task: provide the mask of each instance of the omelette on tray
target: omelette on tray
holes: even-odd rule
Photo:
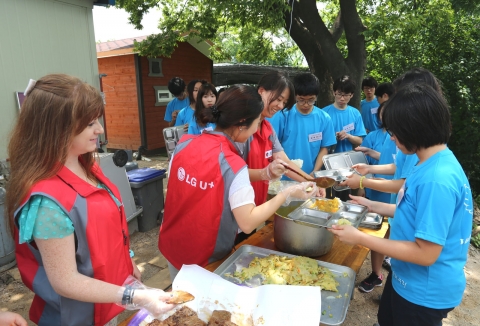
[[[339,198],[335,198],[331,199],[319,199],[314,202],[310,207],[310,208],[315,209],[331,213],[333,213],[337,212],[342,205],[342,203]]]
[[[250,262],[249,267],[245,267],[240,271],[234,273],[234,276],[243,282],[251,278],[255,275],[261,275],[264,279],[263,284],[294,285],[319,286],[324,290],[338,292],[337,287],[339,284],[335,279],[334,274],[327,268],[319,266],[316,260],[309,258],[300,256],[291,258],[286,256],[270,255],[263,258],[256,257]]]

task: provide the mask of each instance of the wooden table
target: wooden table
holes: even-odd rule
[[[331,250],[326,254],[322,256],[312,258],[319,260],[352,268],[357,273],[358,273],[370,250],[368,248],[358,245],[349,245],[339,241],[337,237],[335,237]],[[235,246],[234,250],[238,249],[241,245],[250,245],[272,250],[281,251],[274,245],[274,234],[273,223],[269,223],[254,234],[236,246]],[[388,222],[385,221],[379,230],[375,230],[364,228],[359,229],[365,233],[380,237],[384,237],[388,229]],[[234,252],[233,250],[232,253],[223,259],[219,261],[210,264],[205,267],[208,271],[213,271]]]
[[[370,250],[368,248],[358,245],[348,245],[340,241],[335,237],[331,250],[326,255],[311,258],[352,268],[357,273],[358,273]],[[210,264],[204,268],[212,272],[236,250],[243,245],[250,245],[272,250],[281,251],[274,245],[274,232],[273,223],[268,223],[254,234],[242,242],[235,246],[231,253],[221,260]],[[380,237],[384,237],[388,229],[388,222],[384,221],[380,230],[375,230],[364,228],[359,229],[365,233]],[[132,316],[118,325],[119,326],[127,326],[129,322],[133,317]]]

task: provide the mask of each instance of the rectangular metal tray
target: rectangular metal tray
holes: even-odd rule
[[[301,208],[307,208],[318,211],[325,212],[317,208],[318,207],[313,205],[318,201],[326,201],[330,199],[320,198],[311,198],[304,202],[300,207]],[[338,213],[338,211],[342,210],[342,208],[344,204],[342,201],[339,208],[337,211]],[[332,212],[327,212],[325,213],[332,214],[337,213],[335,212],[331,213]]]
[[[364,206],[347,202],[344,202],[343,205],[343,210],[349,212],[364,215],[366,214],[368,210],[366,206]]]
[[[331,217],[331,214],[323,211],[306,208],[298,208],[288,215],[288,218],[298,221],[301,221],[306,223],[315,225],[322,226],[326,225],[328,221]]]
[[[383,217],[378,214],[374,213],[367,213],[363,221],[360,225],[360,227],[363,227],[375,229],[381,228],[381,226],[383,222]]]
[[[367,207],[347,202],[341,202],[339,209],[334,213],[326,212],[313,205],[318,201],[323,201],[328,200],[321,198],[311,198],[287,215],[287,218],[316,226],[323,226],[330,227],[338,222],[338,219],[345,218],[349,220],[355,228],[359,227],[368,211]]]
[[[351,151],[346,151],[348,152],[337,153],[325,155],[322,159],[326,170],[338,169],[345,168],[349,168],[356,164],[361,163],[368,164],[365,154],[363,152]],[[371,174],[367,174],[366,177],[371,178],[374,176]]]
[[[338,220],[342,218],[346,219],[351,222],[351,225],[356,228],[358,228],[365,216],[364,214],[360,213],[356,213],[345,211],[341,211],[334,214],[334,215],[329,221],[327,226],[331,226],[335,224],[338,224]]]
[[[321,323],[327,325],[341,325],[345,319],[348,308],[352,297],[355,284],[355,280],[356,274],[351,268],[344,266],[329,263],[321,261],[317,261],[319,266],[326,267],[334,274],[336,279],[339,284],[338,288],[339,292],[334,292],[323,290],[321,292]],[[256,257],[262,258],[272,254],[290,257],[294,257],[297,255],[293,255],[249,245],[243,245],[221,264],[213,273],[219,275],[226,280],[239,285],[249,286],[240,282],[236,279],[224,274],[229,274],[233,275],[234,271],[239,271],[243,268],[248,266],[251,261]],[[341,298],[336,297],[341,294]]]
[[[330,213],[331,212],[327,212],[325,213],[332,214],[336,214],[343,211],[357,214],[364,215],[368,212],[368,208],[365,206],[352,203],[348,202],[344,202],[342,201],[339,208],[336,212]],[[320,209],[315,205],[316,201],[326,201],[330,199],[318,198],[311,198],[306,201],[298,208],[296,209],[299,210],[305,208],[322,212],[324,212],[324,211]],[[295,211],[291,213],[288,215],[295,213]]]

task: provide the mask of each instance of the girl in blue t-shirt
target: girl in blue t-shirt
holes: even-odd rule
[[[366,234],[350,226],[335,225],[331,230],[340,240],[350,244],[359,244],[391,257],[391,272],[386,282],[378,313],[379,325],[440,325],[449,312],[460,304],[466,285],[466,280],[463,269],[466,263],[470,237],[473,208],[472,196],[468,180],[460,164],[446,145],[451,132],[451,124],[448,106],[445,99],[438,91],[427,85],[410,83],[400,88],[385,106],[384,125],[391,138],[404,154],[416,154],[419,160],[399,192],[396,205],[376,202],[360,197],[352,196],[355,202],[367,206],[370,210],[383,215],[392,216],[390,239],[377,238]]]
[[[188,130],[188,134],[198,135],[202,133],[203,130],[213,131],[215,128],[215,124],[210,122],[206,122],[204,123],[199,120],[198,112],[205,108],[209,108],[215,105],[218,97],[218,93],[214,85],[209,83],[203,83],[200,88],[197,95],[197,100],[195,106],[195,112],[189,124]]]
[[[178,114],[175,122],[175,126],[184,126],[183,131],[187,133],[189,124],[194,114],[197,95],[200,88],[203,83],[207,83],[207,80],[202,80],[194,79],[188,83],[187,87],[187,91],[190,104],[182,109]]]

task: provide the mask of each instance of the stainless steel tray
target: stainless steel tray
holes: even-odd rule
[[[318,201],[327,201],[331,199],[319,198],[309,198],[311,199],[306,200],[300,207],[299,209],[303,208],[307,208],[320,211],[323,212],[322,210],[318,209],[316,205],[313,205]],[[338,211],[342,210],[342,208],[345,203],[343,202],[341,202],[339,206],[340,206]],[[336,213],[334,212],[335,213],[328,212],[325,213],[332,214]]]
[[[334,214],[334,216],[327,222],[327,227],[330,227],[335,224],[338,224],[338,220],[342,218],[348,220],[351,224],[353,227],[358,228],[365,216],[364,214],[360,213],[356,213],[345,211],[341,211]]]
[[[311,198],[303,203],[303,204],[290,213],[289,213],[287,218],[313,225],[330,227],[334,224],[336,224],[340,218],[345,218],[350,221],[355,228],[359,227],[363,221],[368,211],[367,207],[360,205],[347,202],[342,202],[337,212],[333,213],[323,211],[313,204],[317,201],[327,200],[322,198]]]
[[[383,217],[378,214],[374,213],[367,213],[363,221],[360,225],[360,227],[363,227],[375,229],[381,228],[381,226],[383,222]]]
[[[320,261],[317,261],[319,266],[325,267],[331,270],[339,284],[338,288],[339,292],[334,292],[323,290],[321,292],[321,323],[327,325],[341,325],[345,319],[346,315],[354,289],[356,273],[351,268],[343,266]],[[239,271],[243,268],[248,266],[251,261],[256,257],[262,258],[272,254],[290,257],[296,257],[294,255],[253,246],[247,245],[243,245],[221,264],[214,272],[214,273],[231,282],[243,286],[253,286],[242,282],[235,278],[224,274],[229,274],[233,275],[234,271]],[[337,298],[341,294],[341,298]]]
[[[366,206],[364,206],[347,202],[344,202],[342,208],[343,206],[343,210],[348,212],[360,214],[364,215],[366,214],[368,210]]]
[[[348,152],[337,153],[325,155],[322,159],[326,170],[338,169],[342,169],[349,168],[356,164],[361,163],[368,164],[365,154],[363,152],[351,151],[346,151]],[[367,174],[365,177],[370,178],[374,176],[370,174]]]
[[[332,215],[329,213],[322,211],[303,207],[299,207],[287,216],[289,218],[296,221],[300,221],[304,223],[309,224],[316,226],[326,226],[328,222]]]

